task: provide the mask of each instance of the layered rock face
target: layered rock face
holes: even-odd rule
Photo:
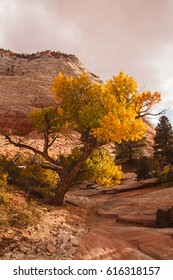
[[[84,71],[88,72],[92,79],[99,81],[99,77],[87,71],[77,57],[73,55],[69,55],[58,52],[46,51],[33,54],[17,54],[7,50],[0,49],[0,124],[1,128],[10,131],[14,134],[24,135],[31,131],[31,127],[29,122],[27,119],[28,114],[35,108],[40,108],[54,104],[53,97],[50,92],[54,77],[56,77],[60,72],[70,76],[79,74]]]

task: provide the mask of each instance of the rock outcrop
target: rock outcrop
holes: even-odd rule
[[[50,93],[51,87],[53,80],[58,74],[59,72],[64,73],[70,76],[73,75],[78,75],[84,71],[88,72],[92,79],[99,81],[99,77],[87,71],[79,60],[75,55],[70,55],[59,52],[46,51],[33,54],[18,54],[6,50],[0,49],[0,126],[4,129],[10,130],[16,134],[27,134],[31,129],[30,125],[27,119],[28,114],[35,108],[41,108],[45,106],[51,106],[54,102],[53,97]]]
[[[92,206],[90,212],[89,229],[87,233],[80,238],[79,247],[75,255],[75,259],[88,260],[152,260],[173,260],[173,244],[172,223],[170,224],[172,220],[172,200],[173,188],[170,184],[155,184],[148,180],[138,183],[135,180],[135,174],[128,173],[122,185],[116,187],[118,191],[111,194],[101,194],[100,187],[93,189],[84,189],[73,191],[73,195],[87,195]],[[156,219],[156,213],[158,212],[158,208],[162,208],[162,223],[158,225]],[[163,217],[169,210],[169,223],[163,224]]]

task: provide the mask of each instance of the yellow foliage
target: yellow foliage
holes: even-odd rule
[[[102,145],[108,142],[113,141],[117,143],[121,143],[121,141],[136,141],[142,139],[147,129],[147,125],[143,121],[141,117],[151,110],[152,106],[160,101],[160,94],[156,92],[146,91],[139,93],[137,83],[132,76],[125,75],[122,70],[118,75],[107,81],[105,84],[92,81],[88,74],[84,73],[78,76],[73,77],[69,77],[63,74],[59,74],[54,80],[52,88],[57,107],[53,107],[45,108],[41,111],[35,110],[31,117],[35,128],[43,132],[45,128],[45,121],[48,129],[48,135],[50,136],[58,132],[64,133],[71,130],[78,132],[81,136],[81,141],[84,147],[87,142],[94,148]],[[94,175],[98,183],[106,187],[114,185],[119,183],[123,177],[121,167],[114,164],[114,159],[108,159],[104,154],[104,159],[94,163],[96,168],[95,169]],[[88,163],[91,167],[93,163],[88,159]],[[75,160],[81,160],[80,157]]]
[[[5,172],[4,171],[2,167],[0,165],[0,188],[6,186],[7,184],[8,174]]]
[[[120,184],[121,181],[124,176],[120,165],[115,165],[114,158],[112,157],[108,154],[106,152],[104,149],[99,150],[101,151],[95,151],[92,155],[86,162],[88,168],[90,168],[90,170],[93,170],[93,179],[95,179],[98,184],[105,187],[106,188]]]
[[[49,126],[51,129],[51,131],[52,133],[57,132],[61,130],[63,124],[63,120],[62,118],[63,114],[63,110],[62,109],[58,107],[58,109],[55,107],[45,107],[47,108],[39,109],[34,109],[30,114],[30,119],[34,128],[38,130],[39,132],[43,132],[45,129],[45,124]]]
[[[113,79],[106,82],[106,90],[112,94],[116,97],[117,102],[123,103],[124,105],[128,103],[132,100],[132,97],[138,93],[137,90],[137,83],[134,79],[134,78],[127,75],[126,76],[122,70],[117,76],[113,76]]]
[[[116,76],[114,76],[112,80],[108,80],[105,84],[100,84],[96,82],[92,82],[88,75],[84,73],[77,77],[68,77],[60,73],[57,78],[55,78],[52,91],[55,95],[55,99],[59,105],[59,116],[65,112],[65,121],[68,125],[74,128],[80,133],[84,133],[89,130],[92,135],[101,141],[114,141],[119,143],[123,140],[127,141],[132,139],[132,141],[142,139],[142,138],[146,131],[147,127],[139,116],[140,112],[151,109],[152,105],[160,101],[160,93],[155,93],[153,94],[149,91],[144,91],[139,95],[137,88],[137,83],[133,78],[121,72]]]
[[[160,93],[156,92],[155,91],[152,95],[151,91],[147,90],[149,91],[142,91],[142,93],[134,96],[134,103],[135,109],[138,114],[140,114],[140,112],[149,112],[154,104],[156,104],[161,101],[161,97]]]

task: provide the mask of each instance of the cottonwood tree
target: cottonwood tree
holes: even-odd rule
[[[12,144],[18,147],[32,151],[37,156],[41,157],[46,161],[39,164],[44,168],[49,168],[54,170],[58,173],[59,179],[57,187],[52,202],[58,205],[62,204],[66,192],[87,160],[92,160],[93,154],[100,150],[102,146],[112,141],[118,143],[122,141],[135,141],[141,139],[146,132],[147,126],[143,121],[142,117],[151,113],[152,106],[160,101],[160,94],[156,92],[144,91],[139,95],[136,81],[121,71],[118,76],[114,76],[113,79],[107,81],[105,84],[92,81],[88,75],[84,73],[77,77],[71,77],[61,74],[54,80],[52,90],[56,104],[56,106],[40,109],[35,109],[30,116],[34,129],[43,134],[44,144],[43,150],[24,143],[21,140],[17,141],[11,136],[5,133],[5,138]],[[63,135],[68,135],[71,139],[75,141],[74,132],[80,136],[77,156],[70,155],[72,159],[65,165],[61,155],[56,157],[50,155],[50,148],[56,140],[60,132]],[[107,187],[119,183],[123,175],[120,166],[115,166],[112,160],[110,166],[102,155],[99,157],[95,157],[95,162],[100,169],[96,174],[99,179],[100,184]]]

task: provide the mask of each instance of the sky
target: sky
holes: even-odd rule
[[[143,89],[161,92],[163,101],[160,106],[159,110],[164,107],[170,107],[169,116],[170,120],[173,121],[173,26],[173,0],[61,0],[0,0],[0,48],[9,49],[14,52],[31,53],[46,50],[59,51],[76,55],[88,70],[98,75],[104,81],[111,78],[122,70],[127,74],[134,77],[137,81],[139,85],[139,90]]]

